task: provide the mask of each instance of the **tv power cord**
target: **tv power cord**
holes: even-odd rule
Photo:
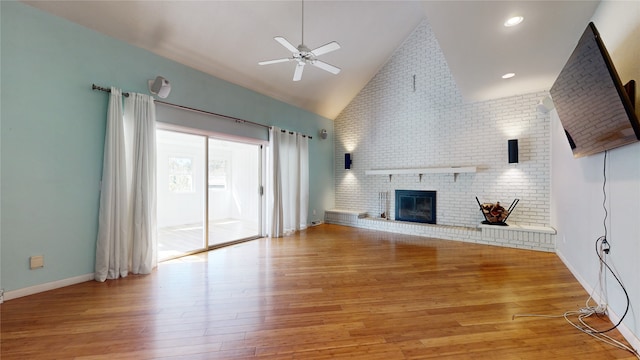
[[[593,299],[593,294],[590,295],[585,304],[585,306],[577,310],[567,311],[560,315],[526,314],[514,314],[511,320],[522,317],[563,318],[576,329],[614,347],[630,352],[638,359],[640,359],[640,353],[631,347],[605,334],[615,329],[622,323],[628,312],[630,304],[630,300],[626,289],[616,274],[606,262],[606,256],[611,252],[611,246],[603,235],[595,241],[595,248],[600,264],[599,284],[593,289],[600,288],[602,292],[603,269],[606,268],[618,283],[625,294],[626,300],[626,307],[624,313],[616,324],[609,328],[604,330],[598,330],[587,324],[586,319],[594,315],[599,317],[607,315],[607,303],[592,305],[591,303]],[[570,319],[574,316],[577,317],[577,321]]]

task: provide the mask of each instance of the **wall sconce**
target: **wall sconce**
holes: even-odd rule
[[[509,139],[508,142],[508,162],[511,163],[518,163],[518,140],[516,139]]]
[[[350,153],[345,153],[345,161],[344,168],[346,169],[350,169],[351,167],[352,162],[351,155]]]

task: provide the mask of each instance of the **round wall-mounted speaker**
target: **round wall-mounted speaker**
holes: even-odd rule
[[[161,98],[166,98],[169,94],[171,90],[171,86],[168,80],[161,76],[157,76],[154,80],[149,80],[148,84],[149,86],[149,90],[152,94],[156,95]]]
[[[554,109],[554,104],[550,96],[546,96],[538,102],[537,107],[537,111],[541,113],[548,113],[550,110]]]

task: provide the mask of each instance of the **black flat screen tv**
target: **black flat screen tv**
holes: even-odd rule
[[[640,137],[640,124],[634,108],[634,100],[629,95],[635,93],[635,82],[630,82],[625,90],[594,23],[589,23],[573,52],[550,90],[550,94],[575,158],[591,155],[639,141]]]

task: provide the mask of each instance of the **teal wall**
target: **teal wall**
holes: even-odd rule
[[[333,121],[216,78],[20,3],[1,1],[1,90],[0,131],[1,241],[0,286],[9,291],[92,273],[94,269],[95,246],[107,103],[108,95],[91,90],[92,83],[107,87],[113,85],[128,91],[147,93],[147,80],[161,74],[172,82],[172,93],[165,101],[301,132],[315,136],[310,143],[310,192],[309,221],[322,219],[323,211],[334,205],[333,166]],[[31,255],[45,255],[45,268],[29,271],[28,260]],[[324,127],[331,134],[327,140],[320,140],[317,134]]]

